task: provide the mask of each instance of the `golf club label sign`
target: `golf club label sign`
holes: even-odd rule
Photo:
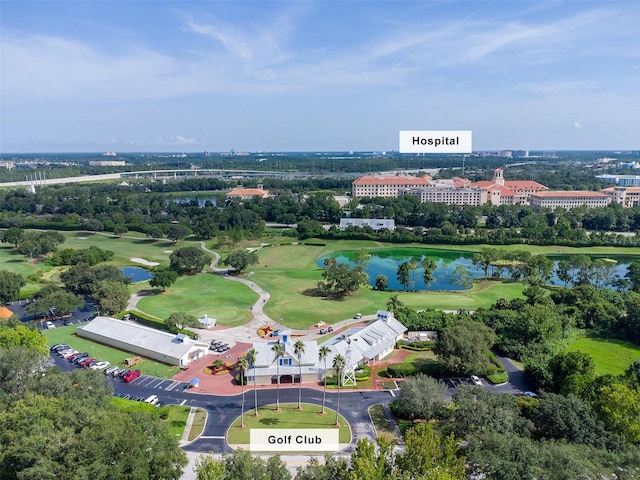
[[[472,131],[428,131],[399,131],[399,153],[472,153]]]
[[[337,451],[339,448],[339,429],[261,429],[259,428],[250,430],[250,451],[279,451],[292,452],[296,451],[301,452],[324,452]]]

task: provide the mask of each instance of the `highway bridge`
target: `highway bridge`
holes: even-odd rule
[[[218,178],[227,180],[251,178],[262,178],[266,177],[291,179],[296,178],[308,178],[312,175],[308,172],[284,172],[249,170],[203,169],[167,169],[165,170],[156,170],[136,171],[57,178],[41,178],[12,182],[0,183],[0,188],[7,188],[23,186],[27,187],[34,186],[84,182],[97,182],[143,178],[151,178],[155,180],[175,180],[191,178],[206,177]]]

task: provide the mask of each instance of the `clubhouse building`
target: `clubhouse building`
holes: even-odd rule
[[[256,353],[255,365],[250,365],[246,375],[248,383],[255,383],[259,385],[278,384],[278,375],[281,383],[320,382],[331,368],[336,355],[341,355],[345,360],[345,371],[352,371],[359,366],[380,361],[392,352],[397,341],[401,339],[407,330],[390,312],[380,310],[377,315],[377,319],[367,324],[348,328],[325,343],[331,349],[326,359],[319,359],[319,347],[316,341],[304,341],[304,350],[299,359],[295,352],[296,340],[291,338],[291,331],[281,332],[281,337],[277,341],[256,343],[252,345]],[[279,357],[273,352],[273,346],[278,343],[282,344],[285,354]]]

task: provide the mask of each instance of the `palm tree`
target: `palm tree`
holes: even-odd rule
[[[330,346],[324,345],[319,348],[319,359],[324,361],[324,380],[323,391],[322,410],[322,414],[325,414],[325,404],[326,390],[327,368],[327,358],[331,351]]]
[[[246,358],[249,365],[251,365],[254,369],[253,380],[254,378],[254,396],[255,416],[259,415],[258,411],[257,392],[257,384],[255,368],[255,364],[257,356],[257,352],[254,347],[247,352]]]
[[[298,409],[300,410],[302,409],[301,402],[302,374],[301,367],[301,358],[305,351],[305,343],[301,340],[297,340],[294,345],[294,352],[297,357],[298,361],[299,371],[299,396]]]
[[[345,360],[343,356],[337,353],[333,360],[333,368],[335,369],[337,378],[338,386],[337,408],[336,413],[336,420],[335,425],[339,427],[339,420],[338,422],[339,417],[340,399],[340,392],[341,380],[340,375],[342,370],[345,366]]]
[[[279,402],[279,389],[280,381],[279,370],[280,358],[285,354],[285,350],[284,345],[279,342],[274,344],[272,348],[273,353],[275,354],[275,358],[277,370],[277,391],[276,410],[280,411]]]
[[[240,370],[241,377],[240,377],[242,389],[242,398],[241,421],[241,427],[244,427],[244,420],[245,398],[245,394],[244,396],[245,391],[244,387],[245,383],[245,374],[248,367],[249,363],[246,357],[240,357],[237,362],[237,364]]]

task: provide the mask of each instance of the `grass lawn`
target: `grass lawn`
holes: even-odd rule
[[[324,428],[335,429],[336,411],[325,407],[326,416],[321,414],[321,405],[302,403],[303,411],[297,411],[297,403],[280,403],[281,411],[276,411],[274,405],[259,408],[259,417],[254,416],[252,411],[245,412],[245,429],[241,428],[241,418],[239,417],[234,421],[227,434],[228,443],[234,445],[248,445],[250,441],[250,429],[255,428],[274,428],[286,430],[288,429],[303,428],[320,429]],[[344,417],[340,416],[339,442],[345,444],[351,442],[351,430]]]
[[[65,327],[59,327],[55,329],[42,331],[44,335],[47,339],[47,343],[50,347],[56,344],[67,344],[79,351],[85,351],[94,357],[102,361],[109,361],[111,365],[116,366],[121,364],[125,359],[137,356],[131,353],[116,349],[75,335],[77,327],[73,325]],[[144,360],[134,367],[140,370],[145,374],[165,378],[170,378],[179,371],[178,367],[166,365],[149,359],[142,359]]]
[[[243,284],[225,279],[218,274],[202,273],[197,275],[180,277],[165,293],[158,292],[154,295],[143,297],[137,304],[138,309],[156,317],[166,319],[173,312],[187,312],[197,317],[201,317],[205,312],[210,317],[216,319],[219,325],[231,327],[247,323],[252,317],[250,309],[257,300],[259,296],[249,288]]]
[[[259,251],[260,264],[252,268],[251,279],[271,294],[271,300],[265,307],[265,313],[275,320],[280,321],[289,327],[304,330],[321,321],[331,324],[352,317],[355,313],[374,314],[378,309],[385,308],[388,298],[395,293],[401,301],[413,308],[461,309],[474,310],[480,307],[489,307],[500,297],[508,298],[521,297],[523,286],[517,283],[481,282],[468,291],[459,292],[379,292],[366,287],[361,288],[355,295],[337,298],[326,298],[313,296],[312,292],[321,279],[322,269],[316,266],[317,259],[329,251],[340,249],[305,245],[270,246]],[[335,247],[344,247],[343,243],[335,242]]]
[[[382,406],[383,405],[372,405],[369,409],[370,416],[374,425],[377,436],[382,437],[388,440],[398,442],[391,422],[386,415]]]
[[[137,412],[142,412],[156,416],[161,419],[168,427],[170,435],[180,440],[182,437],[188,416],[190,411],[190,407],[174,405],[166,405],[161,407],[157,407],[144,402],[129,400],[117,397],[113,397],[111,401],[120,410],[136,413]]]
[[[141,258],[151,262],[156,262],[163,266],[168,266],[171,252],[187,246],[196,246],[200,248],[199,242],[182,241],[175,243],[165,240],[155,240],[148,238],[120,238],[107,234],[97,234],[89,232],[62,232],[67,239],[59,248],[85,249],[92,245],[114,252],[113,260],[109,263],[119,266],[134,265],[141,265],[130,260],[132,258]]]
[[[618,375],[623,373],[630,365],[634,361],[640,359],[640,346],[627,342],[616,340],[586,337],[582,337],[573,342],[568,349],[568,351],[580,351],[588,354],[592,356],[595,364],[596,375],[602,375],[607,374]]]
[[[201,408],[197,408],[189,432],[187,440],[192,441],[201,435],[204,429],[207,417],[207,411]]]
[[[312,295],[323,272],[316,264],[318,258],[331,252],[365,249],[394,249],[395,245],[373,241],[341,240],[336,241],[311,239],[301,242],[275,234],[251,242],[245,241],[227,248],[232,250],[266,243],[270,245],[258,250],[260,262],[244,275],[270,293],[271,299],[264,308],[267,315],[291,328],[304,330],[321,321],[331,324],[350,318],[356,313],[373,314],[379,309],[384,308],[389,297],[396,293],[402,302],[414,309],[433,308],[447,310],[475,310],[480,307],[490,307],[497,299],[521,297],[523,286],[518,283],[501,283],[486,281],[475,284],[472,290],[445,292],[379,292],[364,286],[354,295],[333,299],[328,299]],[[205,313],[218,320],[220,325],[233,326],[244,324],[252,318],[249,307],[258,299],[248,287],[213,275],[202,274],[181,278],[165,292],[144,297],[137,305],[141,311],[160,318],[167,318],[173,311],[184,311],[199,317]],[[187,246],[199,246],[198,242],[181,241],[175,244],[165,240],[118,237],[87,232],[62,232],[67,239],[61,248],[88,248],[91,244],[114,252],[113,265],[136,265],[129,259],[138,257],[167,266],[171,251]],[[41,263],[31,264],[9,246],[2,245],[0,249],[0,268],[27,275],[33,274],[54,279],[58,271]],[[595,247],[591,248],[545,247],[515,245],[500,247],[508,250],[526,249],[532,253],[557,254],[575,254],[640,255],[640,248],[625,248]],[[485,245],[456,246],[446,245],[403,244],[401,248],[436,249],[473,252],[478,251]],[[31,282],[22,290],[23,296],[40,288],[37,283]],[[149,289],[147,282],[129,286],[131,292]],[[223,248],[220,253],[225,257],[226,252]],[[210,242],[210,249],[217,247]]]

